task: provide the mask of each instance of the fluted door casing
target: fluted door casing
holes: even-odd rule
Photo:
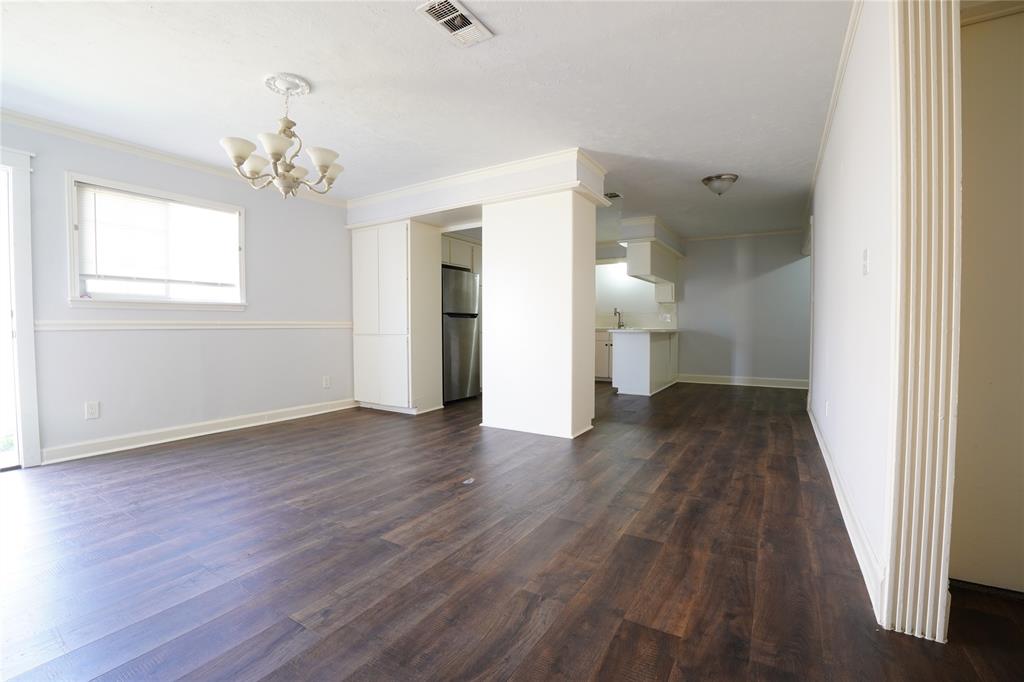
[[[898,219],[896,343],[897,369],[891,552],[887,578],[886,625],[900,632],[944,642],[946,638],[949,599],[948,570],[955,447],[960,293],[961,231],[961,171],[959,2],[897,0],[892,6],[897,43]]]

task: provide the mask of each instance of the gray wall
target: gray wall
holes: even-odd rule
[[[350,241],[343,208],[283,197],[270,190],[255,192],[241,181],[42,131],[4,123],[3,145],[35,153],[31,183],[34,311],[36,321],[169,320],[242,322],[351,321]],[[156,429],[351,398],[351,329],[277,329],[69,330],[35,332],[41,439],[45,461],[47,449]],[[248,306],[243,312],[194,310],[71,308],[68,304],[67,171],[238,205],[245,209],[246,283]],[[101,419],[84,421],[83,406],[88,399],[101,401]],[[331,375],[331,389],[321,388],[321,376]]]
[[[800,255],[801,235],[780,235],[767,237],[697,241],[687,243],[687,258],[681,262],[679,302],[677,306],[679,326],[681,330],[679,372],[688,375],[769,379],[807,380],[809,363],[810,301],[810,259]]]

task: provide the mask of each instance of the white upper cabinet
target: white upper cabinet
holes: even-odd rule
[[[379,274],[378,251],[378,231],[375,227],[353,231],[352,236],[353,310],[353,331],[357,334],[376,334],[379,330]]]
[[[449,264],[457,266],[472,269],[473,264],[472,253],[472,249],[473,245],[462,240],[449,238]]]
[[[482,247],[475,244],[471,246],[472,264],[471,268],[472,272],[479,274],[482,273]]]
[[[355,334],[408,334],[408,223],[402,222],[353,231],[352,240],[353,266],[353,326]]]
[[[408,224],[403,222],[385,225],[379,228],[378,244],[379,252],[379,334],[408,334]]]

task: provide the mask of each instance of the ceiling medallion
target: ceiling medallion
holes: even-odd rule
[[[738,179],[738,175],[734,173],[724,173],[703,177],[702,182],[710,190],[716,194],[721,195],[728,191]]]
[[[339,153],[323,147],[310,147],[305,150],[317,172],[317,178],[313,183],[304,179],[309,173],[308,169],[295,165],[295,160],[303,147],[303,142],[294,129],[297,124],[288,117],[290,98],[307,94],[312,90],[309,81],[297,75],[288,73],[274,73],[265,76],[264,83],[271,91],[284,97],[284,115],[278,122],[279,128],[277,133],[260,133],[258,137],[269,159],[254,154],[257,145],[247,139],[236,137],[221,138],[220,144],[229,156],[237,173],[256,189],[262,189],[273,184],[285,198],[295,195],[300,187],[304,187],[318,194],[327,194],[339,174],[343,171],[343,167],[335,162]],[[297,147],[288,154],[297,141]]]

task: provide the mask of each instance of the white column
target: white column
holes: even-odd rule
[[[483,425],[547,435],[572,438],[590,429],[594,414],[594,339],[596,211],[593,203],[578,193],[567,190],[483,206],[483,296],[482,307]]]

